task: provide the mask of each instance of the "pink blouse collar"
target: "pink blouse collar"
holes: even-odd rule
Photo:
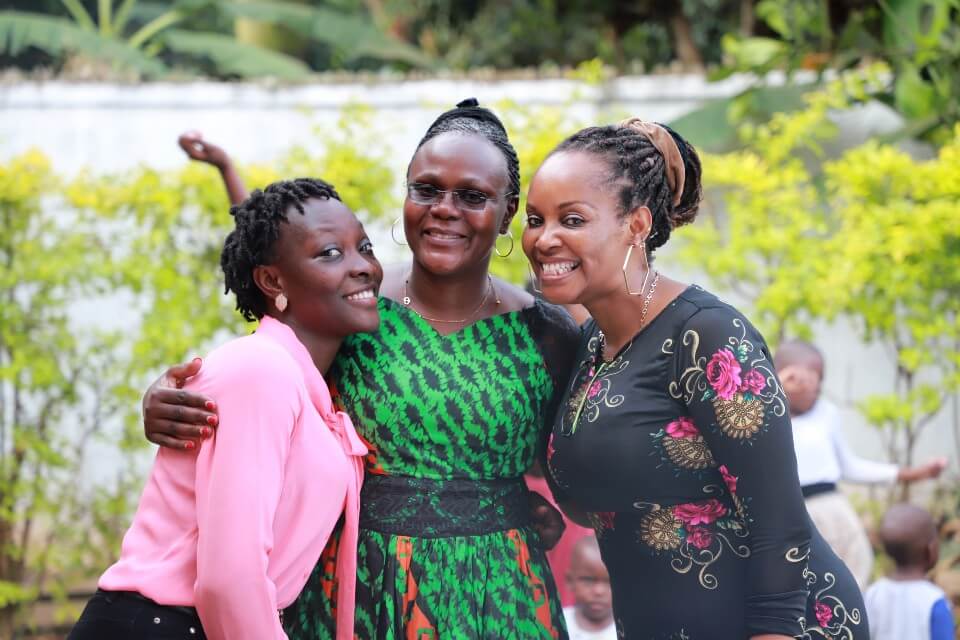
[[[316,367],[308,351],[290,327],[270,316],[264,316],[260,321],[257,332],[270,338],[279,344],[294,357],[301,369],[312,402],[331,429],[338,437],[347,455],[365,456],[369,450],[356,433],[350,417],[343,412],[334,410],[328,384]]]

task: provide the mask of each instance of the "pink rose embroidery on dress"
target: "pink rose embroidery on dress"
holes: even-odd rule
[[[742,381],[740,389],[741,392],[748,392],[757,395],[764,390],[766,386],[766,382],[765,378],[761,372],[755,369],[751,369],[742,377]]]
[[[818,601],[815,604],[815,614],[819,624],[822,628],[828,626],[833,617],[833,614],[830,606],[822,602]]]
[[[722,476],[724,483],[731,494],[735,494],[736,492],[738,478],[730,473],[726,465],[721,465],[718,469]]]
[[[665,429],[668,436],[675,438],[684,438],[691,439],[700,435],[697,428],[691,419],[687,417],[680,417],[669,423]]]
[[[706,376],[709,383],[720,399],[727,400],[731,399],[738,390],[742,382],[741,375],[741,366],[733,353],[726,349],[719,349],[711,358],[706,367]]]
[[[701,550],[709,548],[712,544],[714,539],[714,534],[704,527],[692,527],[687,532],[687,541],[696,548]]]
[[[721,502],[715,499],[711,499],[701,504],[691,503],[682,504],[674,506],[674,514],[680,521],[689,526],[701,524],[709,524],[722,517],[727,514],[728,510]]]

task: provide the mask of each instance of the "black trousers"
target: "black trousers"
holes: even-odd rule
[[[171,607],[158,604],[138,594],[98,590],[89,601],[67,640],[207,640],[195,611],[183,607]]]

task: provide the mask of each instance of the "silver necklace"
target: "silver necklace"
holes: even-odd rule
[[[653,298],[660,276],[659,271],[654,271],[654,277],[650,287],[649,291],[644,298],[643,305],[641,310],[640,323],[637,331],[627,344],[620,352],[624,352],[628,350],[632,344],[637,334],[645,326],[650,304]],[[599,342],[598,347],[598,355],[602,363],[610,362],[604,356],[604,352],[606,344],[604,332],[601,330],[598,335]]]

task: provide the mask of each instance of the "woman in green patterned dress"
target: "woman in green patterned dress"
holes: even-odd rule
[[[395,240],[400,222],[413,254],[412,264],[387,272],[381,292],[379,331],[358,336],[344,345],[330,373],[337,396],[371,449],[362,496],[355,637],[365,639],[502,638],[566,638],[560,606],[542,546],[530,524],[531,500],[521,476],[531,466],[553,413],[555,392],[562,389],[579,333],[566,312],[488,274],[498,235],[509,237],[509,224],[516,211],[520,186],[518,159],[498,118],[471,99],[443,114],[429,127],[409,166],[403,216],[394,225]],[[207,424],[206,399],[169,389],[185,372],[173,368],[152,386],[144,400],[147,437],[160,444],[176,446],[176,439],[201,437],[197,424]],[[336,546],[332,544],[325,552],[298,601],[284,613],[288,635],[299,640],[333,637]]]

